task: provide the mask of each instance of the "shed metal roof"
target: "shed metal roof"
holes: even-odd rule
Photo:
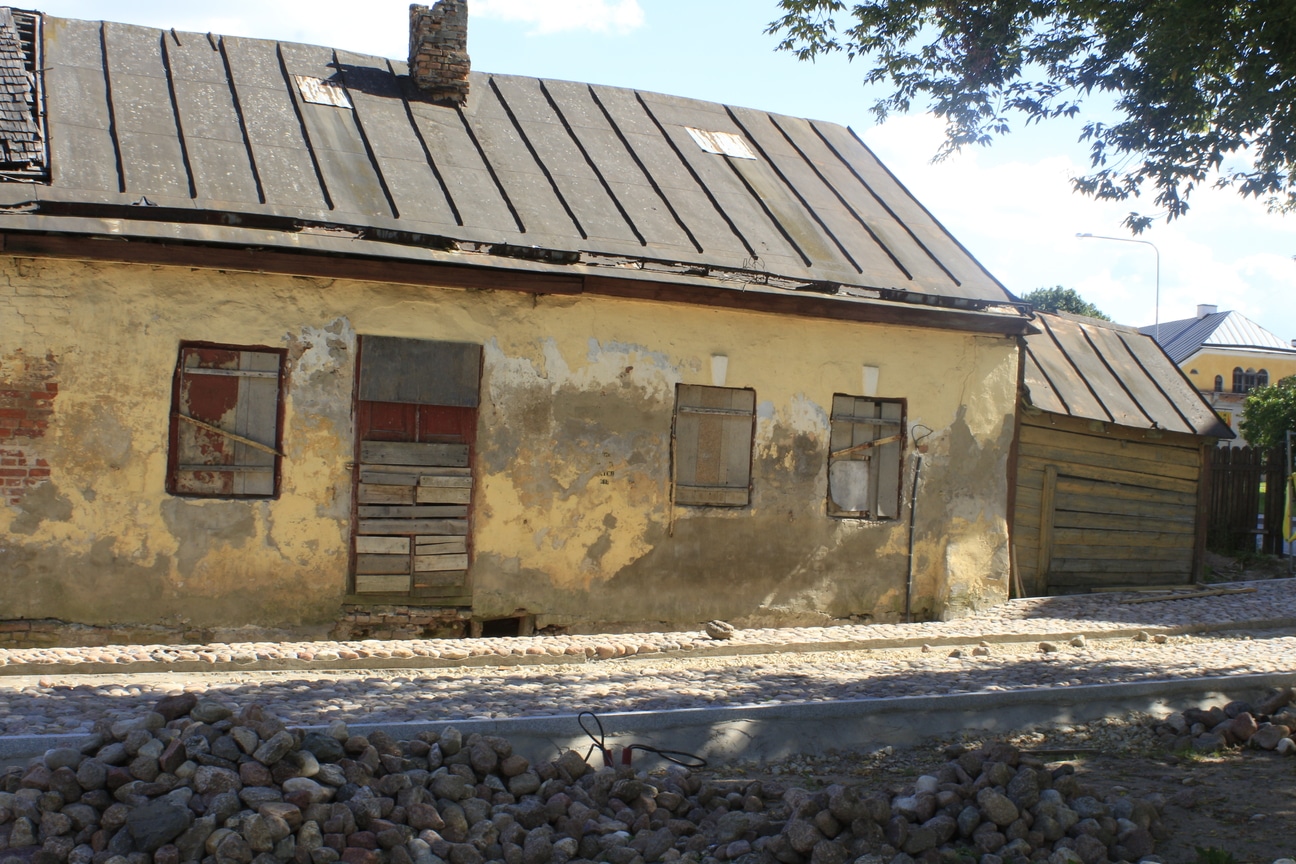
[[[1199,317],[1160,323],[1159,328],[1160,341],[1166,352],[1176,364],[1181,364],[1204,347],[1229,348],[1248,350],[1274,351],[1296,356],[1296,349],[1269,331],[1234,310],[1207,314]],[[1140,332],[1150,335],[1155,333],[1156,327],[1140,327]]]
[[[122,24],[46,18],[44,44],[51,177],[50,184],[0,184],[0,230],[49,229],[51,217],[114,218],[113,231],[126,236],[157,236],[144,222],[167,223],[169,237],[210,242],[224,230],[257,231],[264,245],[301,249],[305,232],[321,242],[357,240],[392,257],[425,258],[428,249],[474,257],[523,259],[669,274],[734,279],[848,295],[857,289],[882,290],[881,299],[969,301],[972,307],[1011,302],[1011,296],[908,192],[850,129],[832,124],[636,90],[473,72],[469,102],[460,109],[422,99],[400,62],[303,44],[160,30]],[[736,158],[703,150],[688,128],[737,135],[757,158]]]
[[[1150,335],[1140,333],[1137,329],[1075,315],[1038,313],[1035,323],[1040,332],[1027,335],[1024,379],[1029,403],[1044,411],[1135,428],[1150,428],[1225,439],[1235,437]]]

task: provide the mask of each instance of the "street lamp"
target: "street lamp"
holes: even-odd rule
[[[1101,239],[1119,242],[1137,243],[1150,246],[1156,254],[1156,282],[1154,332],[1154,340],[1160,344],[1159,337],[1159,303],[1160,281],[1160,262],[1159,249],[1150,241],[1129,238],[1098,235],[1086,232],[1075,234],[1076,238]]]

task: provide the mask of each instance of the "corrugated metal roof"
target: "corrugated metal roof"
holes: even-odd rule
[[[1001,304],[1011,297],[923,208],[850,130],[837,125],[641,91],[532,78],[472,73],[470,99],[462,109],[431,104],[410,85],[404,63],[301,44],[159,30],[119,24],[48,18],[45,27],[45,62],[52,176],[49,187],[0,185],[0,206],[37,199],[82,207],[135,204],[167,207],[182,239],[186,222],[268,228],[274,218],[353,229],[368,241],[462,249],[555,249],[583,262],[615,266],[716,268],[825,286],[844,285]],[[688,129],[733,136],[757,157],[751,160],[706,152]],[[266,245],[298,246],[285,230],[266,230]],[[9,212],[0,229],[21,229],[24,214]],[[133,227],[127,218],[119,230],[130,237]]]
[[[1164,322],[1159,325],[1160,342],[1167,353],[1176,364],[1181,364],[1205,346],[1273,351],[1296,355],[1296,349],[1269,331],[1234,310],[1208,314],[1200,317]],[[1150,336],[1156,332],[1156,326],[1141,327],[1139,331]]]
[[[1037,313],[1036,323],[1040,332],[1026,336],[1025,381],[1029,403],[1044,411],[1135,428],[1148,428],[1231,439],[1233,434],[1151,337],[1133,328],[1074,315]]]

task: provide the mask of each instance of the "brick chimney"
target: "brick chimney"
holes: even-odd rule
[[[467,51],[467,0],[440,0],[430,7],[414,4],[410,5],[409,73],[418,88],[434,101],[456,104],[464,104],[468,97],[470,61]]]

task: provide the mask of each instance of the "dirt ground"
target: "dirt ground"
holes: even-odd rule
[[[1296,575],[1296,562],[1289,558],[1258,554],[1232,557],[1207,551],[1204,558],[1205,567],[1204,581],[1210,583],[1286,578]]]
[[[1229,853],[1236,864],[1270,864],[1281,857],[1296,857],[1296,759],[1265,751],[1235,750],[1219,755],[1177,754],[1164,750],[1140,722],[1145,718],[1132,718],[1133,726],[1118,721],[1015,735],[1004,739],[1046,761],[1051,767],[1068,761],[1101,801],[1111,794],[1147,797],[1159,793],[1166,801],[1161,817],[1168,836],[1157,843],[1156,854],[1168,864],[1195,864],[1199,849],[1214,848]],[[897,793],[911,789],[916,776],[934,772],[946,761],[950,745],[977,746],[988,739],[970,738],[958,742],[934,739],[920,747],[902,751],[882,750],[872,754],[840,753],[822,757],[798,757],[776,765],[734,767],[713,772],[718,780],[774,779],[790,784],[802,783],[812,788],[838,783]]]

